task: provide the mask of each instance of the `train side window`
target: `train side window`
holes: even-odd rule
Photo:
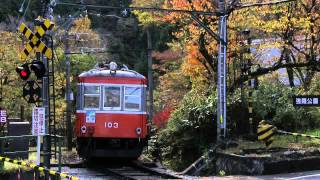
[[[115,110],[120,110],[121,108],[121,87],[119,86],[105,86],[104,89],[104,108]]]
[[[100,86],[84,86],[84,108],[91,109],[99,109],[100,105]]]
[[[134,111],[140,111],[141,109],[141,97],[142,91],[141,87],[125,87],[124,100],[124,108],[125,110]]]

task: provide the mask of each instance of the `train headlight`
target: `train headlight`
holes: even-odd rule
[[[85,134],[87,129],[86,126],[82,126],[81,128],[81,132],[84,134]]]
[[[116,71],[117,69],[117,64],[114,62],[110,62],[109,67],[111,71]]]
[[[136,128],[136,132],[139,136],[142,132],[142,129],[140,128]]]

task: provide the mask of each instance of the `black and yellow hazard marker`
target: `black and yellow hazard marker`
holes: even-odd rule
[[[52,170],[49,169],[45,167],[37,166],[36,164],[28,163],[26,162],[13,159],[12,159],[5,157],[0,156],[0,161],[7,162],[15,164],[26,167],[28,167],[35,170],[36,171],[42,172],[46,172],[50,174],[50,175],[57,176],[71,180],[79,180],[79,178],[74,176],[67,175],[67,174]]]
[[[20,24],[19,31],[23,34],[24,34],[26,38],[30,40],[26,45],[24,49],[21,53],[20,55],[22,60],[25,60],[29,55],[34,48],[35,47],[37,47],[38,51],[39,51],[43,54],[50,59],[52,58],[52,52],[51,48],[48,48],[41,40],[47,30],[51,30],[52,29],[54,24],[49,20],[47,18],[41,25],[36,28],[37,32],[35,33],[34,33],[23,23]]]
[[[274,136],[277,132],[277,128],[274,126],[270,124],[263,120],[261,122],[260,120],[257,131],[258,136],[258,140],[265,142],[267,148],[269,148],[271,145],[274,139]]]

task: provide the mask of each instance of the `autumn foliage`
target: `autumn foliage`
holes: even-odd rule
[[[162,110],[163,111],[158,112],[153,116],[153,120],[152,121],[155,126],[159,129],[165,128],[168,121],[173,110],[172,108],[168,107],[167,107]]]

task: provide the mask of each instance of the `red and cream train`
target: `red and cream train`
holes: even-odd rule
[[[79,75],[78,91],[77,96],[76,126],[75,124],[77,143],[77,150],[80,157],[86,158],[97,157],[120,158],[137,158],[141,153],[143,148],[147,141],[148,133],[148,126],[146,104],[146,92],[147,82],[146,78],[142,75],[125,67],[121,69],[117,68],[117,63],[111,62],[110,64],[84,72]]]

